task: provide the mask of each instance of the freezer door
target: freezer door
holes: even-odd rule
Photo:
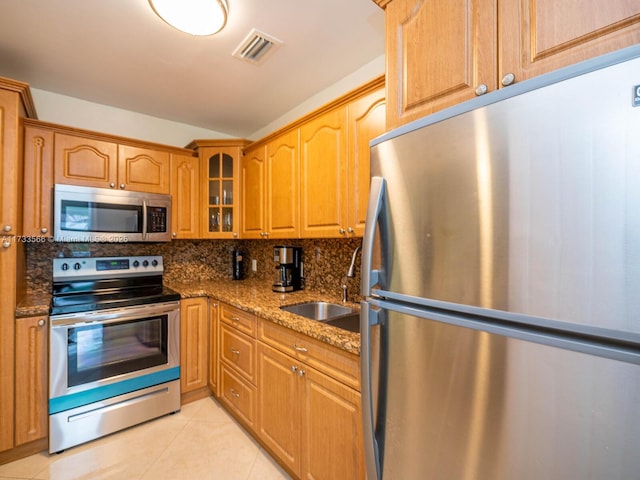
[[[470,323],[463,327],[458,319],[439,313],[380,309],[380,304],[364,304],[362,313],[363,405],[368,479],[493,480],[603,480],[638,478],[640,470],[640,418],[637,408],[640,397],[640,367],[637,363],[637,352],[629,356],[630,362],[559,348],[555,339],[528,341],[522,331],[513,336],[492,333]]]
[[[372,146],[371,157],[372,186],[365,245],[372,243],[376,228],[384,245],[375,244],[374,250],[380,252],[380,265],[363,295],[374,293],[384,297],[406,296],[448,308],[492,309],[528,317],[568,323],[575,327],[593,327],[640,334],[640,185],[640,142],[636,139],[640,122],[640,107],[632,107],[633,86],[640,85],[640,58],[505,99],[434,123]],[[363,259],[373,256],[372,249],[365,250]]]

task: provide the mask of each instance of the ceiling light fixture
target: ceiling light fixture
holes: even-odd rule
[[[226,0],[148,0],[150,5],[156,14],[163,20],[170,25],[179,30],[189,34],[201,36],[212,35],[220,31],[225,25],[227,20],[228,10]]]

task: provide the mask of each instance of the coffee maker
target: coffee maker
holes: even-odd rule
[[[289,292],[302,289],[302,248],[290,246],[274,246],[274,252],[275,272],[272,290],[278,292]]]

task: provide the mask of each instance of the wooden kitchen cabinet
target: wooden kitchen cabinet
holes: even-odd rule
[[[241,227],[240,222],[240,198],[241,194],[239,185],[240,161],[242,150],[249,142],[242,139],[234,139],[232,140],[195,140],[189,144],[187,148],[194,148],[198,153],[200,159],[201,193],[201,207],[200,212],[201,230],[200,234],[201,238],[209,238],[230,239],[239,237]]]
[[[256,361],[257,355],[256,328],[257,318],[253,315],[221,302],[219,311],[220,319],[220,399],[238,419],[242,421],[247,428],[255,431],[256,427],[257,405],[257,368]]]
[[[169,193],[170,171],[169,152],[145,147],[119,144],[115,141],[65,133],[55,132],[54,141],[54,175],[55,183],[103,188],[122,189],[153,193]]]
[[[266,186],[265,147],[261,145],[257,148],[247,150],[242,158],[240,180],[242,196],[241,207],[241,233],[240,237],[244,239],[255,239],[264,238],[267,231],[266,222],[266,217],[265,190]]]
[[[109,188],[116,188],[118,183],[118,175],[117,171],[118,165],[118,147],[116,143],[108,141],[82,137],[56,132],[54,136],[55,147],[54,152],[54,179],[56,184],[67,184],[92,187]]]
[[[170,189],[170,154],[165,151],[158,151],[147,148],[124,145],[118,145],[118,176],[119,188],[129,190],[153,193],[157,193],[168,194]]]
[[[206,297],[182,299],[180,303],[180,367],[181,392],[183,396],[183,402],[199,398],[202,391],[208,384],[208,344],[209,340],[208,329],[208,306]]]
[[[172,154],[170,159],[171,165],[171,184],[170,192],[172,196],[172,238],[179,239],[194,239],[200,237],[200,204],[201,200],[200,189],[200,160],[196,157],[185,155]]]
[[[54,135],[51,130],[25,125],[24,130],[24,171],[23,210],[23,235],[28,237],[37,236],[53,236],[53,214],[52,210],[53,202],[53,159]]]
[[[528,2],[517,0],[446,0],[442,2],[425,2],[421,0],[395,0],[381,4],[386,11],[387,130],[471,98],[480,94],[640,42],[640,4],[623,0],[612,0],[606,3],[596,0],[573,1],[535,0]]]
[[[48,316],[20,318],[15,320],[16,353],[15,372],[16,376],[15,389],[15,394],[17,401],[15,407],[15,445],[19,446],[33,441],[47,438],[48,434]]]
[[[347,213],[345,206],[347,202],[347,114],[345,106],[329,111],[300,126],[300,205],[301,237],[306,238],[326,238],[346,236]]]
[[[242,238],[258,238],[271,239],[300,238],[299,222],[299,207],[300,203],[299,192],[300,185],[299,168],[299,143],[298,128],[278,136],[263,146],[246,152],[241,164],[242,214]]]
[[[294,473],[300,478],[325,479],[329,480],[340,479],[348,480],[365,478],[359,392],[337,381],[293,357],[260,342],[258,349],[259,377],[258,402],[258,433],[263,443]]]
[[[348,116],[347,120],[348,128],[348,164],[347,175],[348,179],[347,200],[347,235],[360,237],[364,235],[364,231],[368,202],[370,178],[370,152],[369,141],[385,132],[386,118],[386,101],[384,88],[379,89],[353,101],[348,104]]]

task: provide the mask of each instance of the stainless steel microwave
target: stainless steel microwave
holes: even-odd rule
[[[61,242],[159,242],[170,241],[171,196],[166,194],[157,194],[57,184],[54,187],[54,240]]]

